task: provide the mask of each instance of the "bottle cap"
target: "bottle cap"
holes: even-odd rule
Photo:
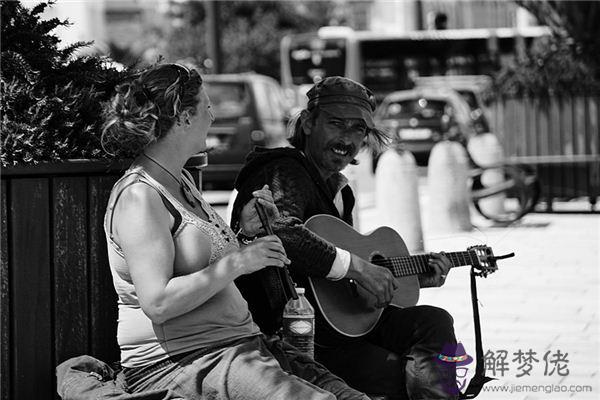
[[[303,295],[305,292],[305,288],[300,287],[296,287],[295,289],[297,294],[299,295]]]

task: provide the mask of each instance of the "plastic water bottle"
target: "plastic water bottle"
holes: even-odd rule
[[[298,349],[312,358],[314,358],[314,309],[306,298],[304,288],[296,288],[298,299],[290,299],[285,306],[283,313],[283,337],[285,341]]]

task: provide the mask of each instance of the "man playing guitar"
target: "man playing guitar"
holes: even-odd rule
[[[369,303],[365,308],[374,310],[376,316],[373,324],[362,330],[346,330],[331,322],[321,306],[317,307],[315,358],[354,387],[367,393],[385,395],[389,398],[432,399],[452,399],[457,397],[444,389],[455,382],[455,370],[440,367],[436,360],[445,345],[456,346],[452,317],[445,310],[430,306],[397,307],[393,301],[398,285],[390,269],[373,263],[322,238],[303,224],[317,214],[328,214],[351,224],[355,200],[347,181],[340,171],[353,161],[363,145],[383,145],[386,137],[373,123],[375,102],[371,91],[358,83],[343,77],[328,77],[314,85],[308,93],[308,106],[291,123],[290,147],[274,149],[257,149],[248,156],[246,164],[238,176],[236,187],[239,193],[233,208],[232,225],[236,229],[241,208],[248,200],[254,190],[268,183],[282,218],[273,222],[273,231],[280,237],[291,261],[290,271],[294,280],[301,286],[314,289],[313,280],[332,281],[344,280],[349,291],[364,292]],[[254,319],[265,333],[275,333],[281,326],[281,314],[287,299],[266,271],[246,276],[236,282],[250,306]],[[438,287],[443,285],[452,263],[443,253],[431,253],[425,261],[427,270],[414,278],[420,287]],[[313,305],[319,301],[309,289],[307,294]]]

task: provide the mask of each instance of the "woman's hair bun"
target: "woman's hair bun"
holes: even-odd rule
[[[125,158],[135,157],[148,145],[165,135],[184,112],[194,114],[199,101],[197,97],[202,81],[199,74],[194,70],[190,71],[186,68],[177,64],[160,64],[143,71],[117,86],[112,102],[105,107],[105,119],[102,137],[102,146],[106,152],[116,157]]]

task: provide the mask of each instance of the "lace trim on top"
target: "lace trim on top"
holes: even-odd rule
[[[191,224],[210,238],[211,246],[211,252],[209,260],[209,264],[214,262],[225,254],[225,250],[229,247],[233,246],[237,249],[238,245],[234,232],[231,229],[218,214],[204,199],[191,181],[191,177],[182,174],[182,180],[191,190],[197,200],[208,217],[208,221],[189,211],[161,184],[153,178],[141,167],[137,167],[127,171],[117,184],[129,175],[136,174],[140,176],[138,180],[150,185],[161,193],[172,203],[182,216],[182,221],[179,227],[173,234],[173,238],[177,237],[187,225]],[[121,248],[115,241],[111,230],[109,230],[109,239],[115,250],[122,256],[124,256]],[[112,210],[114,207],[114,201],[107,207],[111,212],[111,223],[112,221]]]

